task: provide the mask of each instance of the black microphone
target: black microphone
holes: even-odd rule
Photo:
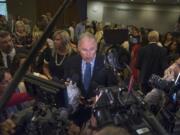
[[[61,120],[67,121],[69,116],[70,112],[71,109],[65,108],[60,108],[59,111],[59,116]]]
[[[78,74],[76,73],[72,74],[72,77],[69,79],[74,83],[78,83],[79,82],[79,78],[80,78]]]
[[[162,102],[163,98],[163,94],[164,92],[158,89],[155,88],[153,89],[148,93],[147,94],[146,96],[145,94],[144,100],[150,105],[154,104],[155,105],[160,105]]]

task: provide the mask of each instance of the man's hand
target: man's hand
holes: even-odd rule
[[[72,121],[71,120],[68,128],[68,135],[79,135],[80,131],[80,128]]]
[[[176,60],[175,63],[174,63],[169,67],[165,70],[164,75],[164,77],[163,78],[167,80],[174,80],[180,72],[180,58]]]
[[[96,97],[93,97],[87,100],[89,104],[89,107],[93,107],[94,103],[95,105]]]
[[[15,124],[11,119],[7,119],[7,120],[0,124],[0,130],[2,131],[0,131],[2,135],[10,135],[14,133],[15,133],[15,129],[16,125]]]
[[[80,95],[79,100],[80,105],[85,105],[86,103],[86,101],[84,97],[82,95],[81,97]]]
[[[92,107],[94,105],[95,101],[95,99],[97,98],[93,97],[89,99],[86,99],[82,96],[80,96],[79,101],[80,104],[85,106],[88,107]]]

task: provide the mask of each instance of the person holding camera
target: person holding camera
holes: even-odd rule
[[[12,96],[8,102],[7,102],[5,107],[3,111],[0,114],[0,135],[9,135],[15,132],[15,129],[16,125],[13,119],[16,114],[17,113],[22,110],[26,108],[24,107],[29,107],[27,106],[23,106],[22,103],[32,100],[32,97],[29,96],[28,93],[24,92],[20,93],[17,88],[16,90],[12,95]],[[3,94],[7,86],[11,83],[12,79],[11,73],[10,72],[7,68],[3,67],[0,67],[0,101],[1,99]]]
[[[26,107],[28,106],[23,106],[21,103],[32,100],[33,98],[26,92],[19,92],[21,91],[17,88],[10,99],[7,103],[5,107],[6,107],[4,111],[0,114],[0,120],[4,120],[10,117],[15,113],[20,110],[21,110],[25,107]],[[11,73],[10,72],[7,68],[3,67],[0,67],[0,101],[1,99],[1,98],[4,93],[7,86],[11,83],[12,79]]]
[[[11,119],[8,119],[0,123],[0,134],[3,135],[9,135],[15,133],[15,129],[16,125],[15,124]]]
[[[175,81],[175,80],[180,72],[180,58],[178,58],[175,62],[166,69],[165,68],[164,75],[162,78],[163,80],[168,81]],[[154,88],[145,96],[145,100],[149,103],[157,103],[161,102],[165,95],[164,96],[164,92],[163,90],[159,90],[159,89]]]

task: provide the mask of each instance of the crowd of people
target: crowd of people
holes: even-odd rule
[[[74,129],[69,131],[69,135],[76,135],[80,134],[88,121],[92,118],[92,107],[96,100],[96,88],[101,86],[106,87],[117,85],[119,84],[117,75],[112,68],[106,68],[105,62],[106,52],[112,45],[106,44],[103,34],[104,30],[111,29],[111,30],[124,29],[128,29],[128,40],[121,43],[117,43],[116,47],[120,50],[123,50],[124,57],[120,54],[117,55],[127,59],[125,64],[129,66],[130,72],[128,74],[125,67],[119,71],[123,74],[122,80],[128,85],[128,80],[132,80],[132,87],[141,90],[145,95],[152,90],[152,86],[149,85],[148,81],[152,74],[155,74],[165,78],[169,78],[173,79],[177,77],[180,66],[176,63],[179,61],[180,49],[180,35],[176,32],[173,31],[162,34],[155,30],[151,29],[139,28],[133,25],[130,26],[105,24],[94,21],[90,22],[85,20],[76,24],[73,22],[70,26],[66,26],[62,29],[55,28],[51,37],[48,38],[34,61],[30,66],[27,73],[37,74],[44,79],[63,82],[67,80],[67,78],[72,78],[76,75],[76,82],[81,94],[79,98],[79,105],[77,110],[70,116],[70,120],[73,121],[71,125]],[[13,26],[10,25],[4,16],[0,15],[0,93],[0,97],[2,96],[5,89],[11,81],[19,66],[21,66],[27,58],[28,54],[33,46],[42,35],[44,30],[52,18],[48,13],[47,15],[42,15],[37,23],[34,27],[31,27],[29,19],[23,18],[16,19]],[[3,135],[14,133],[15,124],[11,120],[11,116],[17,112],[31,106],[34,100],[28,93],[22,79],[3,112],[0,113],[1,127]],[[125,132],[122,134],[130,134],[125,131],[120,129],[115,131],[113,126],[103,130],[94,134],[98,135],[113,134],[117,134],[116,132]],[[120,58],[118,62],[121,63]]]

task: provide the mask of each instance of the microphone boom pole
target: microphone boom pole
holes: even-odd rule
[[[9,100],[12,95],[12,94],[16,88],[18,84],[22,79],[22,78],[27,71],[27,70],[29,66],[33,61],[35,58],[37,54],[43,46],[47,38],[50,36],[51,32],[59,17],[68,6],[71,0],[65,0],[62,5],[63,6],[60,6],[53,18],[50,22],[46,29],[44,33],[33,48],[31,49],[30,54],[29,54],[27,59],[24,63],[17,71],[14,76],[12,81],[11,81],[10,85],[8,85],[3,94],[2,99],[1,97],[0,108],[0,112],[2,111],[5,106],[7,101]]]

